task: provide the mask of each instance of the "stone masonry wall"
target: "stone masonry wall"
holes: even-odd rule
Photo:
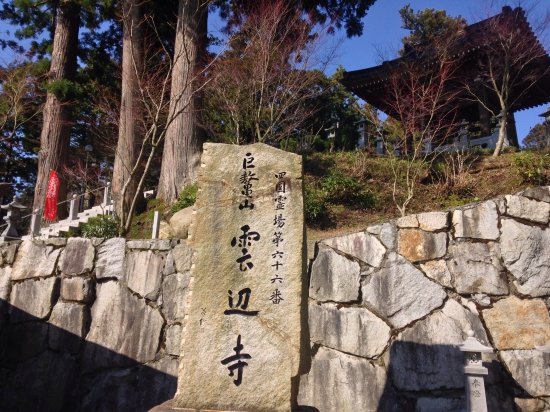
[[[464,341],[470,328],[482,342],[496,350],[483,359],[490,372],[486,380],[489,411],[550,411],[550,356],[533,349],[550,341],[550,228],[550,188],[543,187],[445,212],[418,214],[370,227],[364,231],[322,240],[310,249],[309,298],[309,333],[312,346],[311,370],[301,377],[298,398],[302,411],[316,412],[442,412],[456,412],[464,410],[463,356],[455,346]],[[182,240],[135,241],[70,238],[0,244],[0,411],[145,411],[175,396],[183,314],[187,298],[192,251]]]
[[[455,347],[466,339],[466,332],[471,329],[482,342],[493,347],[496,353],[482,358],[489,371],[486,382],[489,411],[550,411],[550,355],[534,350],[535,345],[550,343],[550,321],[548,309],[550,305],[550,188],[528,188],[522,193],[463,207],[449,212],[433,212],[409,216],[368,228],[364,231],[326,239],[317,243],[315,257],[310,266],[309,323],[312,352],[312,365],[309,373],[301,378],[298,399],[304,410],[326,412],[386,411],[457,412],[465,409],[463,354]]]
[[[173,397],[176,390],[183,316],[191,263],[191,249],[184,243],[174,240],[136,241],[70,238],[39,241],[14,242],[0,246],[0,411],[145,411]]]

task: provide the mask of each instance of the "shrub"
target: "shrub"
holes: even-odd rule
[[[306,186],[304,193],[305,218],[307,223],[314,223],[318,219],[328,216],[329,212],[327,204],[324,198],[316,191],[311,189]]]
[[[195,202],[198,188],[198,184],[196,183],[185,187],[181,193],[177,202],[172,205],[170,210],[173,214],[187,207],[192,206]]]
[[[325,177],[321,179],[320,184],[321,189],[327,201],[332,204],[360,208],[367,208],[375,205],[375,197],[357,178],[346,176],[341,170],[335,170]]]
[[[87,223],[82,226],[81,231],[82,237],[87,238],[92,238],[94,237],[107,239],[117,237],[118,235],[119,223],[119,219],[114,216],[110,215],[103,215],[91,218],[90,218]]]
[[[549,155],[535,151],[521,151],[523,152],[516,153],[512,155],[512,166],[523,183],[528,183],[540,186],[548,183],[548,179],[546,174],[546,170],[550,165],[550,160]]]

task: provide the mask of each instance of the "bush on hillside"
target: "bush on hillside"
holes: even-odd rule
[[[195,203],[198,187],[198,183],[194,183],[196,184],[190,185],[185,187],[181,193],[177,202],[172,205],[170,210],[172,214],[173,214],[187,207],[191,206]]]
[[[110,215],[101,215],[96,217],[90,218],[87,223],[83,225],[81,229],[81,233],[82,237],[87,238],[103,238],[108,239],[113,238],[118,236],[119,223],[119,219],[117,217]]]
[[[520,178],[522,183],[525,183],[540,186],[548,184],[548,180],[547,169],[550,168],[550,158],[548,153],[527,150],[516,153],[513,154],[511,158],[512,166],[515,171]]]

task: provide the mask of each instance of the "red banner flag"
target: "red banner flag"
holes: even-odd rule
[[[47,190],[44,211],[44,217],[51,220],[55,220],[57,213],[57,204],[59,184],[59,180],[56,172],[52,170],[50,174]]]

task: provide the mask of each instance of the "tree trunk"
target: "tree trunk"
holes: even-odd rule
[[[140,177],[139,168],[132,176],[131,172],[136,164],[143,138],[143,129],[140,122],[141,108],[141,99],[139,91],[139,77],[143,68],[143,29],[142,25],[143,11],[141,0],[125,0],[124,4],[123,29],[122,87],[119,132],[113,175],[113,199],[116,213],[119,217],[124,218],[136,193],[136,189]],[[127,181],[131,181],[122,199],[122,192],[123,188]]]
[[[498,157],[500,154],[502,150],[503,145],[505,136],[506,136],[506,128],[508,111],[505,109],[503,109],[502,112],[503,115],[500,123],[499,130],[499,137],[493,155],[493,157]]]
[[[194,183],[198,178],[203,138],[203,131],[200,125],[200,113],[202,109],[202,98],[196,91],[199,85],[192,80],[200,68],[206,49],[206,40],[208,9],[207,5],[200,0],[180,0],[178,14],[178,20],[175,45],[175,59],[172,76],[170,113],[176,113],[181,112],[168,127],[165,141],[158,192],[158,197],[164,199],[166,204],[171,204],[177,200],[178,196],[185,186]]]
[[[63,165],[67,163],[70,141],[70,136],[72,119],[71,106],[68,102],[62,102],[49,90],[43,112],[43,126],[40,139],[40,150],[38,156],[38,170],[33,209],[42,208],[44,204],[50,170],[57,171],[60,182],[58,202],[66,200],[67,194],[67,181],[62,172]],[[64,0],[59,3],[57,14],[49,80],[54,81],[63,79],[74,81],[76,75],[78,38],[80,19],[80,7],[69,0]],[[58,210],[58,215],[60,219],[68,216],[66,208],[64,204]]]

